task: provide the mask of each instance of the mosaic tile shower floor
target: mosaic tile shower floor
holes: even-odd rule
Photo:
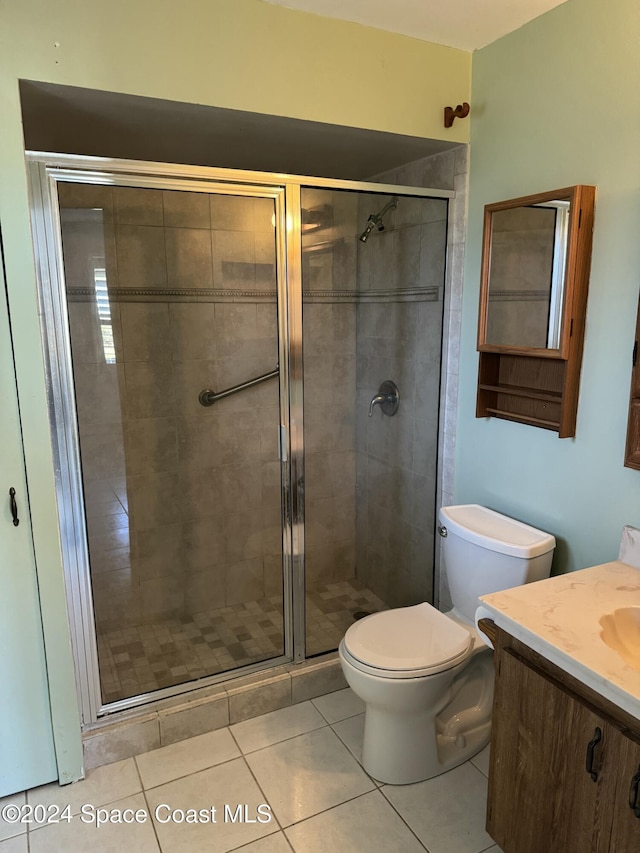
[[[195,615],[187,620],[169,619],[152,624],[98,633],[98,651],[103,699],[107,703],[230,670],[283,654],[283,622],[281,596],[252,601]],[[334,583],[307,596],[307,657],[336,649],[347,628],[354,622],[354,612],[384,610],[387,606],[373,593],[354,580]]]

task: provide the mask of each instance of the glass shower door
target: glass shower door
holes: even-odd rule
[[[301,195],[304,368],[306,656],[335,650],[347,629],[358,619],[378,610],[433,601],[434,530],[443,307],[448,208],[446,199],[368,191],[356,192],[302,186]],[[379,403],[380,388],[391,380],[399,390],[399,408],[385,411]]]
[[[278,309],[280,264],[276,226],[282,205],[280,189],[246,188],[164,181],[131,181],[114,177],[112,186],[61,179],[57,185],[64,274],[64,290],[72,364],[91,593],[97,641],[101,703],[106,705],[285,655],[283,615],[283,466],[279,458],[280,425],[283,421],[279,376],[282,318]]]

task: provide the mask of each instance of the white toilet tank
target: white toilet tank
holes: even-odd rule
[[[495,592],[543,579],[549,576],[556,542],[554,536],[479,505],[442,506],[439,513],[441,540],[445,568],[452,600],[455,609],[472,622],[479,603],[478,596]]]

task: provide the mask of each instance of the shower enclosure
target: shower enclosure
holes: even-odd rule
[[[334,650],[352,619],[372,610],[432,599],[433,551],[441,333],[448,192],[165,165],[32,154],[30,160],[34,239],[38,269],[62,543],[78,684],[84,720],[244,673]],[[400,407],[392,418],[368,406],[384,380],[393,380],[400,390]]]

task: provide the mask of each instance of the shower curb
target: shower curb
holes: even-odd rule
[[[118,761],[314,698],[347,687],[336,651],[327,655],[297,664],[287,664],[265,670],[259,673],[237,678],[219,685],[196,689],[180,696],[158,701],[136,709],[119,712],[85,727],[82,734],[85,773],[91,769]]]

